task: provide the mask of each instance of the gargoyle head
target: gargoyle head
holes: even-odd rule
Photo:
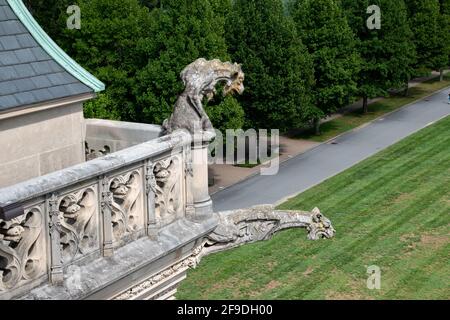
[[[116,179],[112,182],[111,187],[111,191],[113,194],[115,198],[123,199],[127,196],[129,189],[124,182],[119,181],[119,180]]]
[[[308,227],[309,233],[309,239],[315,240],[321,238],[332,238],[336,232],[332,225],[330,220],[323,215],[317,207],[312,210],[312,224]]]
[[[20,241],[25,230],[25,229],[18,220],[14,219],[13,219],[9,221],[5,221],[1,222],[0,227],[0,239],[7,241],[10,241],[16,243],[20,242]]]
[[[232,77],[227,83],[224,88],[223,94],[226,95],[235,93],[241,95],[244,91],[244,82],[245,76],[241,69],[241,66],[237,64],[234,64],[234,68],[236,68],[236,72],[232,75]]]
[[[155,166],[154,171],[155,177],[157,181],[162,182],[166,182],[168,179],[170,175],[170,173],[168,169],[164,167],[163,166],[162,164],[158,163]]]
[[[64,218],[75,219],[76,219],[81,209],[81,206],[77,203],[77,199],[75,197],[71,196],[66,196],[61,202],[60,207],[60,211],[64,214]]]
[[[227,62],[222,62],[218,59],[208,60],[201,58],[188,65],[180,74],[187,91],[199,95],[206,96],[209,100],[216,94],[216,85],[219,83],[225,82],[224,95],[235,93],[242,94],[244,90],[244,74],[240,64]]]

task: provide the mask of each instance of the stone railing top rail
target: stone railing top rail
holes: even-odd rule
[[[98,177],[127,165],[131,165],[173,149],[183,147],[191,144],[192,140],[191,134],[184,130],[178,130],[170,134],[108,155],[103,157],[80,164],[58,171],[4,188],[0,189],[0,219],[5,220],[10,220],[22,214],[21,203],[56,191],[60,189],[68,187],[81,181],[85,181],[92,178]]]

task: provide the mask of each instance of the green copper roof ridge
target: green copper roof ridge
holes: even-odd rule
[[[80,81],[97,92],[103,91],[105,89],[105,85],[99,80],[87,71],[80,65],[67,55],[47,34],[40,26],[28,10],[22,1],[23,0],[6,0],[9,5],[14,12],[27,29],[42,48],[58,63],[68,72]]]

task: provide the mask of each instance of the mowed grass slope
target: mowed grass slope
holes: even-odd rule
[[[317,205],[331,221],[337,231],[336,238],[329,240],[307,241],[305,229],[292,229],[278,234],[270,241],[251,244],[204,258],[198,268],[189,272],[188,278],[182,283],[177,295],[177,299],[450,299],[450,116],[436,124],[426,128],[352,168],[332,178],[283,204],[280,208],[310,210]],[[367,268],[370,264],[380,266],[382,274],[380,290],[367,290]]]

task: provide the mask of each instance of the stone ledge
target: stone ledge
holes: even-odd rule
[[[105,174],[118,169],[122,167],[132,165],[149,158],[170,151],[175,148],[185,146],[191,144],[191,136],[187,131],[179,130],[169,135],[146,142],[114,153],[85,163],[80,164],[17,184],[6,188],[0,189],[0,206],[4,206],[25,201],[54,192],[61,189]]]
[[[48,283],[32,290],[20,298],[26,300],[42,300],[91,299],[110,298],[129,288],[131,282],[138,283],[148,277],[159,272],[169,265],[165,260],[162,264],[157,262],[173,254],[173,263],[182,258],[190,255],[195,247],[196,243],[200,241],[217,226],[217,217],[213,217],[201,223],[193,223],[183,218],[160,230],[156,242],[145,237],[117,249],[112,257],[107,258],[101,257],[83,266],[77,267],[72,266],[65,276],[63,284],[59,286],[53,286]],[[185,249],[185,252],[176,252],[181,249]],[[109,289],[111,285],[115,286]]]

